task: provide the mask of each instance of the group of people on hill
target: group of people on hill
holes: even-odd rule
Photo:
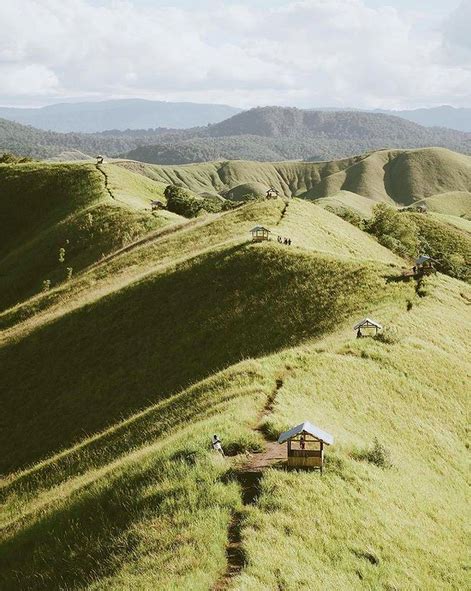
[[[277,240],[278,243],[290,246],[292,242],[290,238],[284,237],[278,235]]]

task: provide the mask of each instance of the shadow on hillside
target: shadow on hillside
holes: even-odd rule
[[[0,470],[9,471],[24,467],[122,419],[215,372],[244,358],[261,356],[331,330],[337,322],[366,301],[380,295],[385,283],[365,266],[266,245],[262,247],[237,246],[225,251],[200,257],[166,275],[148,278],[42,327],[22,341],[4,348],[0,353],[3,388]]]
[[[158,459],[141,471],[126,473],[118,478],[107,481],[105,486],[93,485],[84,488],[76,495],[71,497],[69,504],[58,509],[0,543],[0,586],[3,591],[29,591],[49,589],[66,589],[72,591],[84,588],[116,573],[124,562],[129,563],[145,558],[146,545],[140,539],[141,523],[151,519],[155,534],[151,536],[160,551],[172,551],[165,547],[174,540],[185,523],[173,523],[173,533],[166,535],[165,527],[159,531],[159,517],[172,521],[172,515],[187,511],[189,518],[219,503],[211,485],[211,478],[193,494],[182,490],[181,479],[197,477],[203,469],[208,472],[210,467],[184,465],[175,461],[171,466],[162,459]],[[155,546],[151,546],[149,552],[155,551]]]

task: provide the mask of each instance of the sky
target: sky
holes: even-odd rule
[[[471,107],[471,0],[179,0],[15,0],[15,2],[0,1],[0,106],[38,106],[60,102],[136,97],[159,100],[222,103],[245,108],[260,105],[288,105],[302,107],[343,107],[399,109],[447,105]]]

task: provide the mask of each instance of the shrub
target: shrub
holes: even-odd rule
[[[324,208],[327,210],[355,226],[362,229],[364,225],[364,221],[358,213],[347,207],[335,207],[328,205]]]
[[[397,329],[394,327],[384,329],[384,330],[378,333],[373,337],[374,339],[384,343],[391,344],[397,343],[399,340],[399,335]],[[408,302],[409,305],[412,302]]]
[[[363,460],[382,468],[388,468],[392,466],[390,458],[390,454],[383,444],[375,437],[372,447],[370,449],[360,453],[356,455],[357,459]]]
[[[187,191],[183,188],[175,185],[170,185],[165,188],[164,194],[167,200],[167,206],[168,210],[188,218],[196,217],[200,211],[200,210],[204,208],[204,200],[195,198]]]
[[[59,251],[59,262],[61,262],[61,263],[65,261],[65,248],[60,248]]]
[[[19,156],[15,154],[7,152],[4,152],[0,157],[0,164],[4,163],[5,164],[15,164],[22,163],[33,162],[33,159],[29,157],[23,156]]]
[[[49,291],[49,290],[51,287],[51,280],[47,279],[42,282],[42,291],[45,292]]]
[[[412,219],[384,203],[379,203],[373,207],[373,217],[365,225],[365,229],[370,233],[376,236],[379,242],[394,252],[402,256],[416,256],[419,247],[418,232],[417,226]]]

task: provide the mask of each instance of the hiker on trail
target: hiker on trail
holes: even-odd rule
[[[291,244],[291,240],[289,237],[288,242],[289,247]]]
[[[278,243],[282,243],[282,239],[281,236],[278,236],[277,239]]]
[[[359,327],[357,333],[356,338],[361,338],[363,336],[361,331],[361,327],[360,329]]]
[[[300,449],[303,450],[305,449],[305,437],[303,433],[300,438]]]
[[[224,452],[222,447],[221,442],[217,435],[215,434],[212,439],[212,448],[220,453],[224,456]]]
[[[288,244],[288,240],[285,236],[284,241],[284,245],[287,245]]]

